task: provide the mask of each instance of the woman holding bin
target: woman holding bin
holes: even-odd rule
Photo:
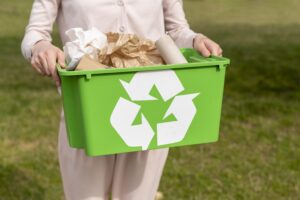
[[[132,33],[156,41],[167,32],[179,47],[193,47],[205,56],[215,55],[220,56],[222,51],[218,44],[201,34],[193,32],[186,21],[181,0],[175,0],[90,0],[86,1],[78,0],[34,0],[30,18],[22,44],[23,55],[30,61],[33,68],[42,75],[51,77],[59,88],[60,80],[55,67],[56,63],[65,66],[65,57],[63,51],[51,44],[51,35],[53,23],[57,21],[63,45],[67,42],[65,31],[71,28],[78,27],[85,29],[95,27],[104,32]],[[59,133],[59,143],[58,148],[60,168],[62,177],[65,196],[67,200],[106,200],[110,193],[113,200],[154,200],[169,149],[150,150],[138,152],[94,157],[87,157],[83,150],[70,148],[67,140],[64,116],[62,112]]]

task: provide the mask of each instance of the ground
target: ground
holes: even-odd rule
[[[300,116],[300,69],[299,65],[300,39],[300,2],[296,0],[266,0],[262,1],[236,0],[225,1],[221,0],[210,1],[206,0],[184,0],[185,8],[188,19],[193,29],[203,33],[220,43],[224,50],[224,55],[233,61],[227,72],[223,106],[220,139],[218,143],[171,149],[159,190],[163,193],[165,200],[186,200],[243,199],[247,200],[268,199],[297,200],[300,195],[300,136],[299,132]],[[52,82],[47,78],[38,76],[20,54],[20,44],[28,18],[32,2],[31,0],[9,0],[0,3],[0,107],[0,200],[7,200],[53,200],[62,199],[63,194],[57,159],[57,135],[61,101]],[[56,30],[54,34],[55,43],[59,45]]]

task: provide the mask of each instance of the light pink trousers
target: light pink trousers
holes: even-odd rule
[[[92,157],[87,157],[84,151],[80,149],[70,148],[68,143],[65,124],[64,116],[62,111],[60,124],[59,137],[59,148],[58,146],[60,168],[62,177],[65,196],[67,200],[105,200],[109,198],[110,195],[113,200],[153,200],[155,196],[167,157],[168,153],[168,149],[153,150],[104,156]]]

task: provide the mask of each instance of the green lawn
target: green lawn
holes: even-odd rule
[[[227,72],[223,109],[220,141],[214,144],[177,148],[171,150],[161,183],[160,189],[164,194],[166,200],[239,199],[251,200],[264,199],[296,200],[300,198],[300,113],[300,11],[300,0],[266,0],[262,1],[236,0],[217,0],[213,1],[203,0],[184,0],[188,19],[193,29],[204,33],[219,42],[223,46],[225,56],[231,58],[232,62]],[[0,200],[55,200],[63,198],[62,188],[57,159],[57,138],[58,124],[61,102],[53,83],[46,78],[38,76],[20,54],[20,44],[31,6],[32,0],[0,1],[0,63],[1,67],[0,86]],[[59,37],[55,34],[56,44]]]

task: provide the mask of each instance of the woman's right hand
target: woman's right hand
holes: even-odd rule
[[[51,76],[57,86],[60,86],[60,80],[56,67],[56,63],[57,63],[64,67],[65,65],[65,57],[63,51],[58,48],[50,43],[50,42],[45,40],[41,40],[34,45],[32,49],[31,65],[36,71],[42,75]]]

